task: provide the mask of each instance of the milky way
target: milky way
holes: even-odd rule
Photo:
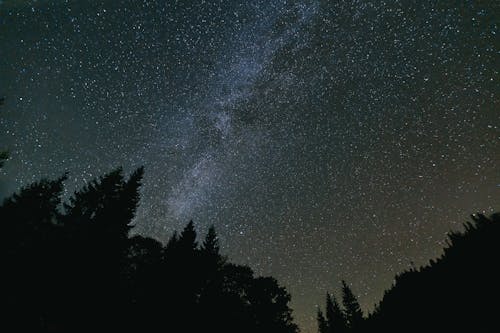
[[[9,148],[11,157],[0,176],[0,197],[4,197],[21,186],[45,176],[54,178],[69,170],[68,193],[89,180],[121,165],[128,171],[144,164],[146,173],[135,231],[164,241],[192,219],[203,234],[212,223],[220,235],[224,253],[237,262],[251,265],[258,274],[273,275],[291,291],[295,318],[305,333],[315,332],[316,305],[323,303],[326,291],[336,291],[342,278],[351,284],[365,310],[370,311],[398,272],[439,255],[447,230],[458,229],[469,213],[498,211],[500,142],[498,19],[500,12],[494,1],[361,1],[125,1],[16,1],[0,0],[0,95],[7,98],[0,112],[0,148]]]

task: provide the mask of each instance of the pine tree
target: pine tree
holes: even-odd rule
[[[127,182],[123,185],[122,201],[122,205],[125,214],[124,219],[130,221],[133,219],[140,200],[140,195],[139,190],[144,173],[144,167],[140,167],[133,172],[130,176]]]
[[[118,204],[117,210],[114,215],[116,222],[116,230],[122,239],[122,240],[126,240],[129,232],[133,227],[131,224],[140,201],[140,194],[139,190],[144,173],[144,168],[140,167],[132,173],[127,181],[123,183]]]
[[[2,230],[2,247],[29,247],[34,239],[47,238],[47,229],[53,228],[56,225],[60,215],[58,208],[61,202],[61,196],[63,189],[63,183],[67,177],[65,175],[55,180],[43,180],[26,187],[19,192],[6,199],[0,207],[0,218]],[[7,251],[12,251],[15,249],[11,248]]]
[[[39,331],[40,309],[49,309],[48,305],[54,298],[54,287],[62,275],[55,275],[53,271],[63,265],[54,265],[54,259],[61,251],[60,233],[57,221],[60,215],[58,208],[61,202],[61,198],[65,176],[55,180],[43,180],[26,187],[19,192],[6,199],[0,207],[0,225],[2,229],[0,240],[0,261],[2,265],[2,300],[4,312],[2,318],[2,325],[3,331]]]
[[[318,308],[317,315],[318,329],[318,333],[329,333],[329,327],[327,322],[321,310],[319,309]]]
[[[219,254],[220,248],[218,239],[214,226],[210,226],[204,241],[202,245],[202,250],[206,253],[211,255],[218,256]]]
[[[80,190],[75,192],[67,204],[64,205],[68,222],[73,224],[94,223],[104,220],[114,212],[117,213],[118,203],[125,182],[123,176],[121,167],[115,170],[90,182]],[[102,229],[102,225],[99,227]]]
[[[172,235],[169,239],[165,247],[165,252],[170,252],[174,250],[177,246],[178,244],[179,236],[177,231],[174,231]]]
[[[342,281],[342,296],[343,304],[345,311],[344,311],[347,324],[350,330],[355,330],[359,328],[363,321],[363,314],[358,301],[349,287],[343,279]]]
[[[330,333],[342,333],[346,331],[347,325],[345,316],[341,308],[334,295],[327,293],[326,300],[326,318],[328,325]]]
[[[193,251],[197,249],[198,245],[196,241],[196,239],[197,235],[195,230],[193,221],[190,221],[186,226],[181,233],[178,241],[180,249],[186,251]]]
[[[82,190],[78,191],[70,198],[69,203],[65,204],[66,215],[64,220],[65,224],[73,228],[85,229],[89,232],[97,234],[97,233],[109,242],[110,238],[116,241],[124,242],[127,238],[129,232],[132,227],[131,222],[135,214],[140,197],[139,189],[144,171],[142,167],[134,171],[128,180],[124,180],[123,170],[119,168],[99,178],[88,183]]]

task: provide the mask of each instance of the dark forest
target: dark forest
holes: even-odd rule
[[[166,245],[141,235],[130,236],[134,215],[140,200],[139,190],[144,170],[140,167],[127,178],[121,169],[117,169],[91,182],[73,194],[69,200],[63,201],[65,175],[55,180],[42,180],[24,188],[4,201],[0,209],[2,237],[1,259],[3,263],[2,327],[7,332],[83,332],[108,330],[150,332],[298,332],[289,305],[290,295],[273,277],[256,277],[250,267],[234,264],[220,253],[220,247],[215,229],[211,227],[200,243],[192,221],[179,233],[174,233]],[[473,221],[465,224],[465,232],[451,232],[442,256],[423,267],[411,269],[396,276],[394,283],[372,313],[364,315],[351,288],[343,280],[340,300],[333,294],[327,293],[325,311],[318,310],[318,328],[320,333],[353,332],[492,331],[498,329],[493,302],[499,294],[497,283],[499,274],[494,258],[499,249],[500,215],[496,213],[489,218],[480,214],[472,216]]]

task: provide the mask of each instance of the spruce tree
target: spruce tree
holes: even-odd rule
[[[329,327],[327,322],[321,310],[319,309],[318,308],[317,315],[318,329],[318,333],[329,333]]]
[[[183,230],[180,235],[178,241],[180,249],[186,251],[193,251],[197,249],[198,245],[196,241],[196,239],[197,235],[195,230],[193,221],[190,221]]]
[[[218,256],[219,254],[220,248],[218,238],[214,227],[212,224],[209,229],[202,245],[202,250],[206,253],[210,255]]]
[[[355,330],[359,328],[363,320],[363,314],[358,301],[354,294],[350,288],[343,279],[342,281],[342,297],[344,309],[345,316],[347,324],[350,330]]]
[[[335,296],[327,293],[326,300],[326,318],[328,325],[330,333],[342,333],[346,331],[347,327],[346,319],[342,309],[337,301]]]

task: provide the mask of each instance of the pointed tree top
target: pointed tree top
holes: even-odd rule
[[[180,235],[179,240],[179,245],[183,248],[187,250],[194,250],[196,249],[198,245],[196,241],[196,239],[197,235],[195,230],[193,221],[191,220],[185,227]]]
[[[363,318],[363,314],[361,308],[357,299],[351,289],[343,279],[342,282],[342,299],[345,310],[345,316],[347,320],[347,324],[351,327],[357,327],[362,322]]]
[[[217,235],[215,229],[215,228],[212,224],[208,230],[207,234],[204,241],[202,245],[203,250],[208,253],[211,254],[219,254],[220,248],[220,247]]]

